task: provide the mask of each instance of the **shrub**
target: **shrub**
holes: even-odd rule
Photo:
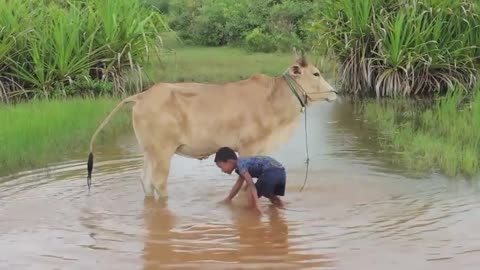
[[[326,1],[322,9],[322,16],[319,20],[323,35],[318,37],[318,43],[328,41],[327,46],[339,59],[342,63],[343,88],[346,92],[361,96],[429,95],[436,93],[443,93],[457,83],[471,89],[475,82],[475,59],[479,57],[478,49],[480,28],[478,1],[471,0],[454,2],[447,0],[424,1],[406,0],[398,2],[387,0],[367,0],[363,1],[347,0]]]
[[[246,49],[250,51],[267,52],[271,52],[276,50],[276,45],[275,40],[271,35],[266,33],[259,28],[256,28],[253,30],[248,34],[247,35],[245,39],[245,45]]]
[[[262,51],[283,50],[289,44],[294,44],[306,37],[305,33],[301,28],[304,19],[312,13],[315,2],[304,0],[295,1],[291,0],[267,0],[263,1],[247,0],[200,0],[196,1],[172,0],[169,7],[169,15],[171,28],[178,32],[180,37],[189,40],[194,44],[212,46],[244,44],[248,44],[248,50],[255,51],[257,47]],[[259,44],[252,46],[252,37],[246,40],[247,35],[258,35],[254,29],[261,28],[265,37],[261,37],[269,44],[263,45]],[[276,39],[281,42],[279,47],[272,48],[269,39]]]
[[[7,101],[12,98],[31,98],[37,96],[47,97],[58,94],[53,88],[65,85],[70,85],[79,78],[103,80],[113,82],[115,91],[123,91],[124,76],[133,69],[137,69],[158,46],[159,33],[157,29],[167,27],[158,13],[141,5],[139,1],[119,0],[96,0],[64,2],[66,1],[36,0],[28,2],[17,0],[4,1],[0,2],[0,100]]]
[[[274,39],[276,50],[284,52],[291,51],[293,47],[297,48],[298,49],[305,49],[305,46],[301,43],[303,43],[301,39],[294,33],[288,33],[290,34],[284,33],[278,33],[274,35]]]
[[[224,12],[225,7],[223,1],[218,1],[221,3],[207,2],[211,4],[206,4],[200,9],[200,13],[197,17],[193,18],[192,24],[190,27],[192,32],[191,35],[192,39],[195,43],[200,45],[215,46],[225,45],[226,43],[225,27],[226,23],[226,18]]]

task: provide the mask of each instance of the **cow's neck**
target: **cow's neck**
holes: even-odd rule
[[[285,80],[281,77],[275,77],[271,78],[272,85],[267,101],[269,103],[264,105],[269,107],[273,110],[271,132],[267,134],[261,146],[261,152],[267,153],[275,149],[280,145],[286,143],[293,134],[297,127],[299,122],[298,119],[301,113],[301,106],[297,99],[290,90]]]
[[[302,106],[298,100],[292,92],[284,78],[281,76],[277,77],[273,77],[274,82],[273,83],[274,86],[272,90],[271,98],[272,106],[274,110],[279,122],[282,123],[297,121],[297,120],[301,113]]]

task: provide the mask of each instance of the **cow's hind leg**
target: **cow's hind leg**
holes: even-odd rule
[[[150,157],[145,152],[144,157],[144,164],[142,182],[142,186],[146,197],[152,197],[154,196],[152,180],[152,174],[153,176],[152,169],[152,162]]]
[[[165,197],[167,196],[167,180],[169,175],[171,160],[174,154],[174,151],[169,151],[164,149],[156,153],[155,152],[154,160],[152,160],[152,183],[156,194],[156,198]]]

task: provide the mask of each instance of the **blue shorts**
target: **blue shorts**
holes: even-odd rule
[[[285,192],[286,180],[286,173],[284,168],[273,168],[267,170],[260,176],[255,184],[257,190],[258,198],[263,196],[268,198],[273,195],[284,196]]]

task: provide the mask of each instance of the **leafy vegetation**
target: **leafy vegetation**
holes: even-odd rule
[[[324,0],[321,13],[313,28],[319,30],[318,43],[327,42],[327,46],[342,62],[342,80],[345,92],[359,96],[379,96],[418,95],[444,93],[458,83],[468,88],[472,88],[476,80],[476,63],[478,63],[480,38],[480,6],[478,1],[472,0],[455,1],[445,0],[404,0],[400,1],[380,0]]]
[[[16,98],[28,99],[38,97],[48,98],[73,94],[92,95],[92,91],[84,88],[85,91],[70,91],[76,84],[98,84],[92,80],[108,82],[115,92],[125,92],[125,74],[138,69],[147,57],[153,55],[159,44],[160,32],[156,29],[166,29],[164,23],[159,13],[142,5],[139,1],[119,0],[56,1],[46,0],[23,1],[19,0],[0,0],[0,101],[9,101]]]
[[[209,46],[236,45],[246,45],[247,50],[267,52],[291,50],[292,46],[300,46],[307,37],[303,27],[304,23],[318,6],[317,1],[305,0],[267,0],[263,1],[245,0],[151,0],[146,2],[153,5],[168,16],[169,25],[178,33],[179,37],[194,45]]]

